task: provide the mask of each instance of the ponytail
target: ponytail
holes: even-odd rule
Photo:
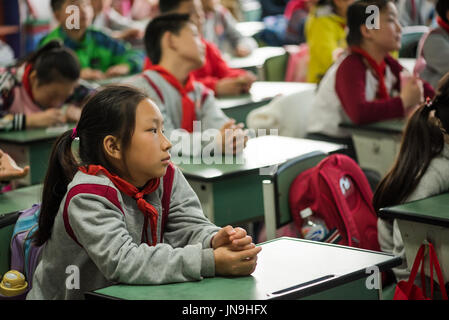
[[[78,58],[71,49],[64,47],[63,43],[59,40],[52,40],[39,49],[17,63],[16,66],[19,66],[25,63],[32,65],[31,71],[35,70],[37,74],[37,78],[40,85],[57,82],[68,81],[74,81],[78,80],[80,76],[81,68]]]
[[[65,195],[68,186],[77,170],[78,164],[72,152],[72,130],[68,130],[56,141],[53,147],[49,162],[49,167],[46,174],[42,196],[41,212],[39,218],[39,227],[34,236],[34,241],[37,246],[43,245],[51,236],[51,232],[53,227],[55,218],[60,206],[61,202]]]
[[[373,202],[374,209],[377,211],[381,208],[403,203],[407,198],[415,189],[428,168],[432,159],[439,155],[442,151],[445,143],[444,138],[444,131],[449,133],[449,106],[447,98],[449,91],[443,91],[445,94],[437,95],[433,101],[429,101],[419,107],[408,121],[403,137],[399,153],[393,167],[382,180],[374,193]],[[435,111],[435,117],[431,116],[431,111]]]

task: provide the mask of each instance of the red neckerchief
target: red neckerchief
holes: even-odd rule
[[[375,72],[375,74],[378,80],[379,84],[378,90],[376,96],[380,99],[388,99],[389,95],[385,84],[384,76],[386,67],[386,63],[384,59],[379,65],[365,50],[364,50],[358,47],[350,47],[351,51],[360,55],[365,58],[368,63]]]
[[[31,86],[29,81],[29,77],[33,66],[32,64],[27,64],[22,78],[22,83],[26,91],[30,97],[32,101],[34,101],[33,92],[32,94]]]
[[[160,75],[176,89],[180,94],[182,98],[182,115],[181,128],[186,130],[190,133],[193,132],[193,123],[196,119],[195,106],[194,102],[188,97],[188,93],[194,90],[194,79],[192,75],[193,74],[189,74],[187,81],[184,88],[180,83],[174,76],[161,66],[157,65],[152,65],[147,69],[155,71]]]
[[[436,20],[437,20],[438,25],[442,28],[447,32],[449,33],[449,24],[443,20],[440,16],[437,16]]]
[[[150,246],[155,246],[157,243],[157,231],[158,211],[149,203],[143,199],[144,196],[153,192],[159,187],[160,179],[153,179],[149,181],[143,190],[140,190],[115,174],[110,173],[107,169],[99,165],[89,165],[87,168],[83,167],[79,167],[79,170],[84,173],[91,175],[97,175],[98,173],[102,173],[106,175],[120,191],[126,194],[136,200],[139,210],[144,214],[144,224],[141,237],[141,243],[145,242]],[[150,222],[152,241],[150,244],[148,237],[148,226]]]

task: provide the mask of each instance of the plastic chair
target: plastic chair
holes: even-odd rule
[[[328,154],[316,151],[290,160],[279,167],[278,170],[267,179],[262,181],[263,187],[264,211],[266,234],[267,241],[276,238],[276,230],[292,221],[289,204],[289,190],[291,184],[298,174],[317,165],[321,160],[325,158]]]
[[[425,26],[408,26],[404,27],[402,32],[401,47],[399,53],[399,58],[416,58],[417,56],[418,44],[422,36],[429,31],[429,27]]]

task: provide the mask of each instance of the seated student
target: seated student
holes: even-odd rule
[[[398,156],[392,168],[381,181],[374,194],[373,201],[374,208],[378,211],[379,209],[425,198],[449,191],[449,73],[441,81],[436,96],[419,107],[408,121],[403,138]],[[397,281],[407,280],[409,276],[403,240],[396,220],[386,220],[378,218],[378,235],[380,247],[384,251],[401,257],[404,261],[401,265],[393,269]]]
[[[397,5],[398,9],[399,20],[402,26],[429,25],[433,19],[435,8],[434,0],[399,0]]]
[[[79,59],[82,69],[81,74],[81,78],[87,80],[97,80],[112,77],[124,76],[142,71],[143,54],[137,51],[133,50],[129,44],[121,42],[112,38],[100,31],[96,30],[91,27],[93,12],[90,0],[51,0],[51,6],[56,19],[60,25],[40,41],[41,46],[54,39],[63,39],[64,45],[75,51]],[[77,6],[79,14],[79,25],[75,26],[73,14],[69,7],[74,5]]]
[[[203,214],[199,200],[180,170],[170,163],[170,143],[163,133],[164,120],[156,105],[143,92],[124,86],[111,86],[100,91],[90,99],[84,108],[77,128],[66,132],[58,139],[54,146],[44,186],[39,224],[34,240],[37,246],[45,244],[40,261],[35,271],[32,288],[26,299],[82,299],[85,292],[110,285],[115,282],[137,285],[152,285],[199,280],[217,275],[241,276],[250,274],[255,270],[257,257],[262,247],[256,247],[244,229],[228,226],[220,228],[211,223]],[[79,288],[75,289],[66,287],[66,268],[71,265],[77,266],[79,270]],[[164,211],[164,182],[169,183],[169,179],[161,179],[167,173],[173,176],[169,205]],[[79,163],[72,153],[72,142],[75,137],[79,138]],[[55,193],[56,188],[62,192]]]
[[[231,69],[223,59],[219,50],[215,45],[203,39],[205,47],[205,62],[203,66],[193,72],[195,79],[201,82],[207,87],[214,91],[216,96],[239,95],[248,92],[256,78],[252,73],[244,70],[236,69]],[[189,14],[201,33],[204,19],[204,13],[202,7],[201,0],[163,0],[159,5],[161,14],[175,13],[180,14]]]
[[[438,0],[436,4],[436,10],[438,14],[437,19],[438,27],[432,30],[424,42],[422,55],[426,62],[426,66],[419,75],[425,80],[428,81],[431,85],[436,86],[438,82],[449,70],[449,64],[447,58],[449,54],[449,1],[443,0]]]
[[[17,65],[6,69],[0,69],[0,116],[0,130],[23,130],[27,128],[47,127],[67,122],[77,122],[82,111],[75,104],[80,104],[85,97],[91,92],[87,87],[77,85],[80,75],[80,66],[76,55],[69,49],[64,47],[60,42],[55,40],[50,42],[30,55],[23,63],[19,61]],[[70,104],[65,111],[61,108],[65,102]]]
[[[193,133],[195,120],[201,121],[201,132],[210,129],[221,129],[222,133],[217,141],[222,152],[231,149],[225,138],[225,130],[231,130],[236,139],[246,139],[245,134],[242,130],[243,124],[235,125],[235,121],[227,117],[217,106],[212,92],[194,79],[191,72],[203,64],[204,60],[204,47],[195,24],[189,19],[189,15],[167,14],[156,18],[148,24],[144,38],[147,54],[154,64],[141,75],[132,78],[127,82],[140,88],[145,92],[149,94],[159,107],[165,119],[165,129],[168,137],[174,142],[175,138],[172,134],[175,129],[185,129],[185,133]],[[236,140],[232,147],[233,153],[238,153]],[[192,148],[193,134],[187,140]],[[189,152],[197,153],[189,147]],[[202,148],[198,148],[196,152],[200,152]],[[175,134],[182,134],[179,130]]]
[[[29,173],[30,168],[31,167],[27,166],[23,168],[18,167],[15,161],[6,153],[0,149],[0,183],[6,182],[14,179],[18,179],[24,177]]]
[[[345,39],[346,35],[345,29],[346,25],[346,14],[348,6],[355,0],[320,0],[317,4],[311,11],[306,22],[305,30],[306,40],[309,47],[310,57],[307,73],[307,82],[318,83],[332,64],[339,52],[346,48],[346,43]]]
[[[221,52],[227,52],[234,56],[242,57],[247,56],[256,48],[258,47],[257,42],[252,37],[244,37],[236,28],[237,22],[228,9],[221,5],[218,0],[202,0],[202,4],[205,12],[205,21],[203,27],[203,32],[205,40],[215,44],[219,48]]]
[[[400,75],[403,68],[388,52],[400,49],[401,39],[401,28],[397,19],[397,12],[393,3],[389,0],[359,0],[349,7],[347,17],[349,30],[347,37],[347,42],[350,47],[349,51],[340,58],[328,71],[319,86],[314,104],[310,112],[308,130],[309,138],[347,144],[349,146],[348,155],[356,158],[349,132],[339,127],[340,123],[351,121],[356,124],[366,124],[394,118],[400,118],[411,112],[426,97],[432,97],[434,93],[430,85],[413,76],[402,80]],[[380,11],[379,20],[379,29],[366,27],[366,22],[370,13],[365,13],[368,5],[377,5]]]
[[[134,40],[143,38],[143,30],[133,26],[134,22],[132,19],[123,16],[111,7],[111,0],[91,0],[93,11],[94,16],[92,26],[97,28],[116,39],[125,40]]]

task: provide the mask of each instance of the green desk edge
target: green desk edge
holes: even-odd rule
[[[395,206],[379,209],[379,217],[386,219],[400,219],[435,225],[449,227],[449,193],[445,193],[424,199],[418,200]]]

